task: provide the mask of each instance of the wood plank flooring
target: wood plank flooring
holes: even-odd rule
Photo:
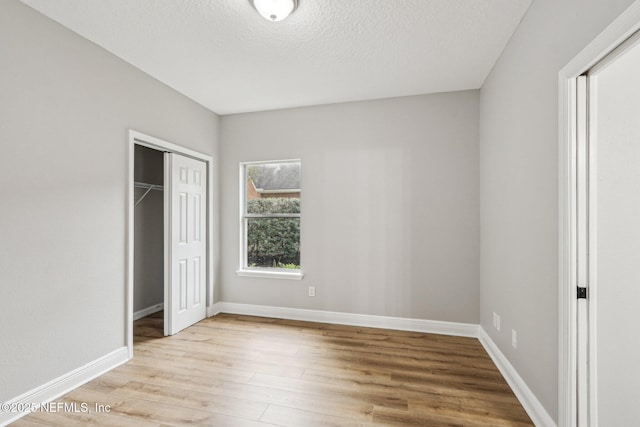
[[[477,339],[428,334],[223,314],[203,321],[171,337],[162,338],[162,312],[135,322],[134,359],[56,400],[80,405],[84,401],[92,410],[95,404],[110,405],[110,413],[86,412],[33,413],[13,424],[17,427],[102,425],[107,426],[266,426],[270,425],[298,427],[319,426],[517,426],[532,425],[531,421]]]

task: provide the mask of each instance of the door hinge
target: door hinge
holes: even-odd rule
[[[587,297],[587,288],[585,287],[577,287],[577,298],[580,299],[586,299]]]

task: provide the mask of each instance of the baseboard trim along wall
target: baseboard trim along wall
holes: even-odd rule
[[[525,382],[498,347],[482,327],[478,328],[478,338],[485,349],[495,364],[534,423],[538,427],[556,427],[556,423],[544,408]]]
[[[25,408],[28,409],[23,411],[14,411],[6,412],[0,409],[0,426],[4,426],[26,415],[30,412],[28,408],[38,408],[42,404],[50,402],[59,397],[120,365],[129,360],[127,347],[122,347],[81,367],[52,380],[13,399],[2,406],[18,409]]]
[[[481,343],[517,397],[536,426],[541,427],[556,427],[556,424],[548,413],[498,347],[480,325],[474,324],[437,321],[428,320],[369,315],[280,307],[222,302],[218,302],[209,308],[208,315],[213,316],[220,313],[236,314],[285,319],[368,327],[441,334],[477,338]]]
[[[220,313],[236,314],[346,325],[440,334],[477,338],[483,346],[537,427],[556,427],[556,424],[530,389],[495,343],[480,325],[473,324],[427,320],[313,310],[222,302],[218,302],[207,308],[207,316],[214,316]],[[49,402],[63,395],[129,360],[127,347],[123,347],[17,397],[6,403],[19,407],[36,407],[41,404]],[[26,415],[30,411],[16,412],[0,412],[0,426],[4,426]],[[163,309],[163,303],[133,313],[135,320]]]
[[[248,315],[264,317],[347,325],[420,332],[469,337],[477,337],[479,325],[475,324],[448,322],[417,319],[346,313],[316,310],[266,306],[223,302],[219,302],[214,305],[214,313],[224,313]]]
[[[206,311],[206,316],[208,317],[212,317],[220,313],[219,308],[219,304],[222,304],[220,303],[214,303],[213,305],[209,306],[207,306]]]
[[[164,308],[164,303],[159,303],[133,313],[133,320],[135,321],[155,313],[163,310]]]

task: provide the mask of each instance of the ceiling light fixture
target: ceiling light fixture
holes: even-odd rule
[[[253,6],[258,12],[262,16],[266,19],[273,22],[281,21],[291,14],[297,8],[297,0],[250,0]]]

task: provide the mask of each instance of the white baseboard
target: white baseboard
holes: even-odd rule
[[[208,315],[212,316],[221,313],[225,313],[317,322],[390,329],[460,336],[478,338],[493,361],[536,426],[541,427],[556,427],[556,424],[548,413],[498,347],[480,325],[474,324],[461,323],[416,319],[345,313],[316,310],[289,308],[223,302],[219,302],[208,308]]]
[[[223,304],[220,302],[216,303],[215,302],[212,306],[208,306],[207,309],[206,315],[207,317],[211,317],[216,315],[220,313],[220,304]]]
[[[207,317],[222,313],[236,314],[347,325],[401,330],[478,338],[493,361],[536,426],[541,427],[556,427],[556,424],[517,372],[487,333],[480,325],[474,324],[357,314],[245,304],[219,302],[207,308]],[[126,346],[117,350],[17,397],[7,403],[22,405],[42,404],[61,396],[129,360],[129,354]],[[0,412],[0,426],[4,426],[24,416],[28,413]],[[137,314],[153,308],[153,306],[135,313],[134,318]],[[150,314],[155,311],[151,311],[144,315]]]
[[[23,394],[7,402],[9,405],[14,404],[18,407],[36,407],[41,404],[49,402],[63,395],[129,360],[129,355],[127,347],[122,347],[110,353],[87,364]],[[0,409],[0,426],[5,426],[14,421],[28,414],[30,412],[2,412]]]
[[[507,382],[522,405],[533,422],[538,427],[557,427],[554,421],[518,373],[498,347],[482,327],[479,327],[479,332],[478,337],[481,343]]]
[[[460,336],[477,338],[479,325],[473,324],[417,319],[346,313],[315,310],[245,304],[218,302],[212,308],[212,312],[248,315],[266,317],[346,325],[400,330]]]
[[[135,321],[142,318],[163,310],[164,308],[164,303],[159,303],[141,310],[137,311],[133,313],[133,320]]]

